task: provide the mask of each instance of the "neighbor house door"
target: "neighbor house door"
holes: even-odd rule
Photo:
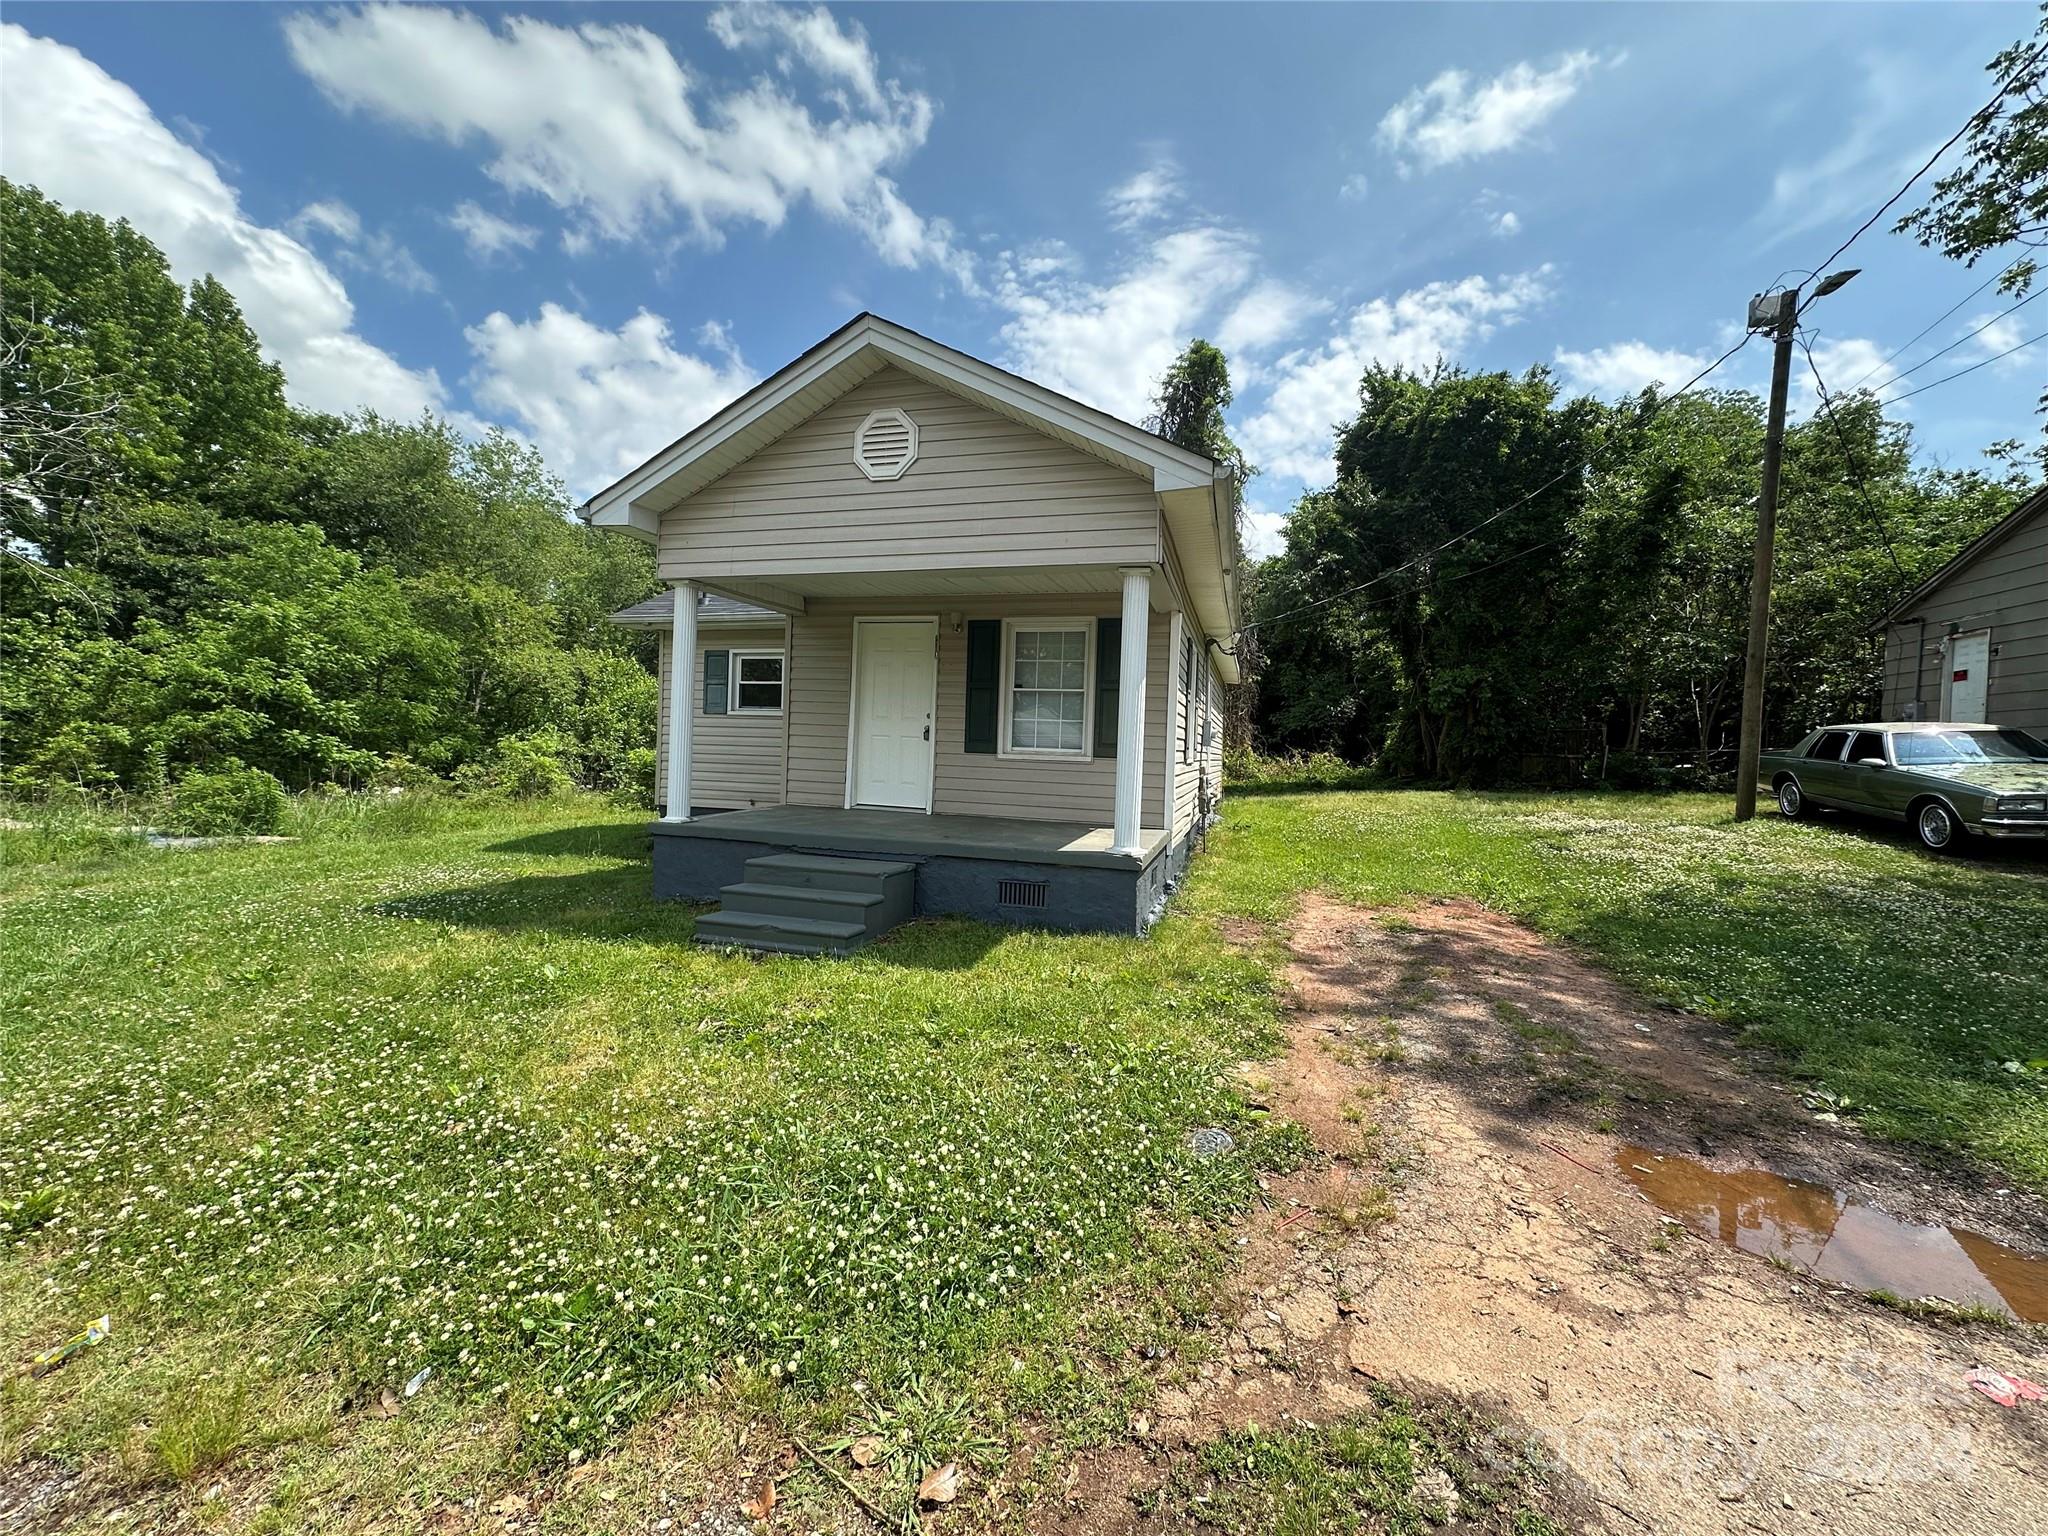
[[[1945,718],[1952,721],[1979,723],[1988,721],[1988,670],[1990,641],[1988,629],[1955,636],[1950,645],[1947,665]]]
[[[857,620],[855,626],[855,694],[852,713],[850,797],[854,805],[929,811],[931,801],[934,715],[936,700],[936,620]]]

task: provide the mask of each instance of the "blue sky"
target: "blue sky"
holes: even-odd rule
[[[1293,497],[1326,476],[1330,435],[1369,360],[1516,368],[1549,363],[1570,386],[1605,394],[1684,377],[1735,339],[1747,295],[1825,255],[1990,93],[1984,63],[2035,23],[2031,6],[991,6],[358,8],[10,3],[0,59],[0,168],[69,205],[131,218],[188,278],[211,269],[232,286],[301,402],[503,425],[532,440],[581,497],[866,307],[1128,417],[1140,416],[1160,368],[1193,333],[1224,344],[1240,386],[1232,426],[1265,473],[1252,489],[1257,546],[1270,549]],[[1887,232],[1888,219],[1853,249],[1864,275],[1810,313],[1830,388],[1886,381],[2010,304],[1988,289],[1890,364],[1883,357],[1984,279]],[[2032,436],[2047,344],[1902,404],[1930,462],[1971,463],[1992,440]],[[1889,388],[1900,394],[2045,328],[2023,311]],[[1722,377],[1760,388],[1767,349],[1754,343]]]

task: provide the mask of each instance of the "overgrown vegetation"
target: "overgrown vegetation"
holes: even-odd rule
[[[1374,366],[1360,385],[1360,413],[1336,437],[1337,483],[1303,498],[1288,521],[1285,550],[1259,569],[1250,612],[1262,665],[1255,708],[1257,738],[1268,752],[1328,752],[1400,777],[1478,784],[1602,782],[1620,788],[1696,786],[1733,763],[1764,405],[1750,394],[1723,390],[1669,399],[1654,390],[1619,404],[1564,398],[1547,372],[1472,374],[1445,367],[1425,375]],[[1916,469],[1908,430],[1863,393],[1788,431],[1766,720],[1770,740],[1794,739],[1820,720],[1867,717],[1877,709],[1884,640],[1867,629],[1909,588],[2023,498],[2038,471],[2013,443],[1994,447],[1991,470]]]
[[[57,790],[165,801],[190,830],[269,830],[282,787],[401,785],[440,775],[521,793],[566,786],[636,787],[651,781],[655,686],[638,642],[604,623],[605,614],[654,590],[651,554],[637,541],[593,533],[569,517],[563,490],[532,451],[497,432],[469,441],[445,421],[389,422],[368,414],[342,419],[292,409],[229,292],[209,277],[182,291],[157,248],[127,225],[60,209],[32,189],[0,181],[0,239],[7,251],[7,300],[0,327],[0,790],[41,797]]]

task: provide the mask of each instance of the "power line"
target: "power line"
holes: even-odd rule
[[[1464,531],[1398,565],[1350,587],[1240,627],[1233,638],[1367,590],[1426,561],[1468,539],[1567,478],[1591,468],[1591,460],[1569,466],[1513,502],[1500,508]],[[1753,333],[1746,333],[1739,342],[1703,368],[1677,390],[1655,400],[1650,419],[1672,401],[1684,395],[1737,354],[1752,339]]]
[[[2038,297],[2048,289],[2038,289],[2004,311],[1985,320],[1973,329],[1912,367],[1899,373],[1879,387],[1880,391],[1889,388],[1970,340],[1985,330],[2005,319]]]
[[[1907,580],[1883,518],[1871,497],[1868,481],[1857,461],[1846,432],[1835,412],[1833,402],[1818,368],[1803,327],[1794,333],[1811,371],[1824,415],[1831,425],[1842,448],[1846,464],[1855,480],[1859,496],[1878,533],[1880,540],[1902,586]]]
[[[1891,361],[1905,352],[1985,289],[2011,271],[2023,258],[2019,258],[2001,270],[1994,272],[1905,342],[1888,353],[1862,375],[1848,386],[1845,393],[1853,393]]]
[[[2039,342],[2048,337],[2048,331],[2044,331],[1969,366],[1905,393],[1882,400],[1881,404],[1887,406],[1893,405],[1965,376]]]
[[[1824,272],[1887,212],[1980,120],[1997,108],[2009,89],[2010,79],[2001,79],[1993,97],[1978,109],[1889,197],[1845,240],[1811,270]],[[2048,51],[2048,44],[2043,44],[2022,61],[2013,74],[2014,79]]]

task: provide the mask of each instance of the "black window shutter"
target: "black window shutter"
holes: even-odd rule
[[[729,703],[730,650],[706,650],[704,655],[703,714],[708,715],[727,715]]]
[[[1121,651],[1121,617],[1100,617],[1097,622],[1096,645],[1096,684],[1093,756],[1097,758],[1114,758],[1117,753],[1117,736],[1120,707],[1119,696]]]
[[[967,626],[967,651],[964,750],[971,753],[994,754],[997,750],[1001,664],[1002,625],[1000,620],[969,620]]]

